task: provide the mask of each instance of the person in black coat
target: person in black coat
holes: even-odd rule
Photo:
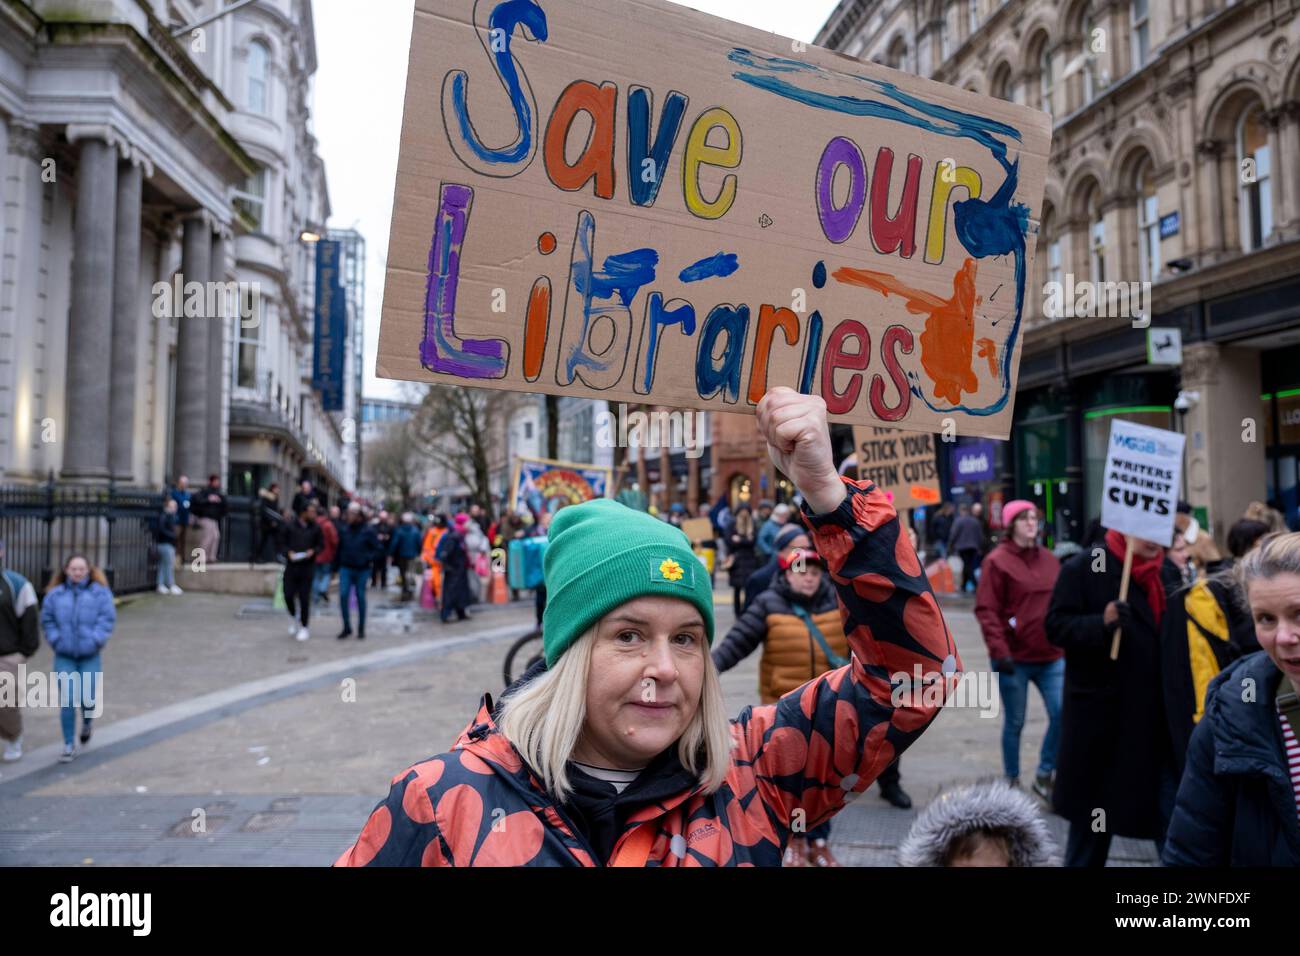
[[[747,505],[742,505],[737,510],[731,532],[726,539],[729,554],[726,569],[728,573],[728,582],[733,591],[733,609],[737,618],[743,612],[745,584],[758,565],[758,558],[755,548],[756,529],[751,511]]]
[[[439,541],[435,551],[435,558],[442,566],[442,595],[440,618],[443,623],[447,623],[454,612],[461,621],[468,619],[467,608],[472,602],[472,594],[469,583],[469,561],[463,534],[467,524],[467,517],[465,522],[458,521],[447,529]]]
[[[1053,790],[1053,810],[1071,823],[1064,864],[1068,866],[1104,866],[1113,834],[1162,842],[1177,785],[1161,689],[1160,634],[1166,599],[1160,573],[1164,549],[1151,542],[1137,540],[1127,601],[1118,602],[1125,546],[1124,536],[1111,530],[1106,534],[1104,556],[1083,551],[1066,560],[1055,585],[1046,619],[1047,638],[1065,651],[1066,667],[1056,781]],[[1109,658],[1115,627],[1123,630],[1117,661]]]
[[[781,529],[774,542],[774,553],[772,557],[749,576],[745,583],[745,592],[742,612],[748,609],[757,597],[770,586],[780,570],[780,559],[789,555],[796,548],[807,549],[811,547],[809,534],[801,525],[792,522]]]
[[[1211,681],[1206,697],[1205,713],[1192,735],[1186,766],[1161,859],[1172,866],[1300,866],[1300,699],[1300,533],[1271,535],[1239,561],[1239,577],[1250,605],[1261,650],[1238,659]]]

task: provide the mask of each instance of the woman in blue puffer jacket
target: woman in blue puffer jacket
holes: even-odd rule
[[[70,762],[75,756],[76,709],[82,709],[81,744],[89,743],[92,730],[92,718],[101,714],[103,685],[101,651],[113,631],[116,619],[113,595],[101,570],[93,567],[83,555],[73,554],[54,576],[46,590],[41,616],[43,630],[55,654],[54,668],[59,677],[61,693],[61,719],[65,746],[59,762]]]

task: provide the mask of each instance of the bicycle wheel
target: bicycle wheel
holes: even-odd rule
[[[532,666],[534,662],[543,656],[542,631],[538,629],[522,636],[512,644],[505,658],[503,669],[503,678],[507,688]],[[520,664],[516,671],[516,661]]]

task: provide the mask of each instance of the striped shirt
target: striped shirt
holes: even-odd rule
[[[1283,735],[1284,749],[1296,804],[1298,817],[1300,815],[1300,742],[1297,738],[1286,715],[1279,711],[1278,715]]]

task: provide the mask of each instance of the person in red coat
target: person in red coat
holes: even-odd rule
[[[1041,747],[1033,790],[1046,800],[1050,795],[1059,739],[1062,690],[1065,670],[1064,651],[1047,640],[1045,620],[1060,567],[1057,557],[1038,543],[1039,517],[1035,506],[1027,500],[1012,500],[1003,507],[1003,520],[1008,535],[983,559],[975,610],[993,669],[999,674],[999,689],[1004,711],[1002,742],[1004,773],[1011,783],[1018,784],[1020,740],[1025,716],[1030,681],[1039,689],[1050,723]]]

